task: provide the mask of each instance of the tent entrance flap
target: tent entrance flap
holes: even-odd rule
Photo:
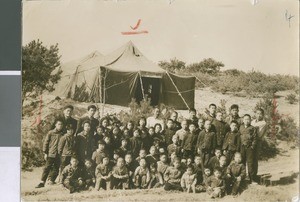
[[[161,88],[161,78],[145,77],[142,76],[141,78],[141,82],[137,82],[137,86],[135,94],[135,98],[137,102],[138,103],[143,100],[143,91],[146,98],[150,98],[150,102],[151,106],[154,106],[159,104],[159,99]],[[142,86],[143,84],[143,88],[142,90]]]

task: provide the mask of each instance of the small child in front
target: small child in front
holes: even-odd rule
[[[139,165],[136,169],[133,176],[133,182],[136,188],[140,188],[141,189],[147,188],[148,185],[150,180],[150,172],[147,166],[147,163],[145,159],[143,158],[141,159],[140,160]]]
[[[96,183],[95,188],[98,192],[99,189],[103,189],[106,190],[111,188],[111,180],[112,170],[110,166],[109,165],[109,158],[110,157],[106,156],[102,159],[102,163],[97,166],[96,169],[95,173],[96,177]]]
[[[193,193],[197,193],[196,192],[195,186],[197,182],[197,176],[194,172],[193,166],[189,166],[186,171],[183,175],[181,179],[181,185],[182,189],[188,193],[190,193],[191,190]]]
[[[70,194],[80,190],[83,189],[84,185],[84,183],[82,177],[82,171],[78,166],[79,161],[76,158],[72,157],[68,166],[66,166],[62,172],[61,179],[61,184],[65,187],[70,191]]]
[[[124,190],[128,188],[129,180],[129,176],[127,167],[125,165],[124,159],[120,157],[119,157],[116,165],[113,169],[112,173],[113,179],[113,188],[116,189],[122,189]]]
[[[223,178],[222,179],[222,174],[220,169],[219,168],[215,168],[214,173],[214,175],[208,178],[206,184],[207,182],[207,192],[211,197],[212,198],[221,198],[223,195],[225,191],[225,182]]]
[[[235,196],[237,195],[240,188],[241,183],[243,182],[246,176],[246,167],[243,165],[242,160],[241,154],[237,152],[237,153],[234,154],[234,159],[228,167],[226,173],[227,173],[226,177],[228,180],[228,191],[230,194],[230,190],[233,196]]]
[[[151,164],[150,165],[150,183],[149,181],[148,189],[155,188],[157,188],[163,186],[163,179],[162,175],[157,169],[157,164],[153,163]]]
[[[182,191],[181,184],[180,185],[182,174],[183,174],[180,168],[181,163],[180,159],[176,157],[174,160],[173,165],[173,166],[168,167],[165,173],[164,174],[165,185],[164,188],[166,191],[175,190],[177,190]]]

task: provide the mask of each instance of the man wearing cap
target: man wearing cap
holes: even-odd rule
[[[75,134],[75,132],[77,128],[77,120],[72,117],[73,112],[74,108],[72,105],[66,105],[63,110],[63,114],[58,115],[58,117],[56,117],[55,121],[56,123],[56,120],[62,120],[63,124],[63,126],[62,133],[65,134],[67,132],[66,127],[72,125],[73,130]],[[52,127],[53,130],[55,128],[55,124],[53,124]]]
[[[89,105],[88,108],[88,112],[87,116],[80,118],[78,122],[76,134],[77,134],[83,131],[83,128],[82,123],[86,122],[84,121],[88,121],[90,122],[91,132],[93,135],[96,131],[96,127],[99,125],[99,121],[95,118],[94,119],[95,112],[96,114],[96,109],[97,109],[95,105]]]

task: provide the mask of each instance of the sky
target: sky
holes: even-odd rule
[[[23,1],[23,36],[22,40],[23,46],[35,39],[39,39],[47,46],[58,43],[60,51],[62,63],[80,58],[96,50],[105,55],[118,48],[131,40],[147,58],[157,63],[162,60],[168,60],[175,58],[184,61],[188,64],[210,58],[223,62],[225,66],[222,70],[235,68],[246,71],[256,70],[272,74],[280,74],[299,75],[299,0],[257,0],[254,6],[254,0],[127,0],[97,0],[81,1],[77,0],[31,1]],[[136,31],[148,31],[148,34],[122,35],[121,32],[132,31],[130,26],[135,26],[139,18],[142,22]],[[294,16],[289,20],[285,16],[289,17]]]

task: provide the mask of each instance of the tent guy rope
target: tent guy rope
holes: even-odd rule
[[[179,90],[171,77],[167,71],[166,72],[166,73],[170,79],[175,88],[178,93],[178,94],[181,98],[185,104],[188,109],[190,110],[190,108],[184,98]]]

